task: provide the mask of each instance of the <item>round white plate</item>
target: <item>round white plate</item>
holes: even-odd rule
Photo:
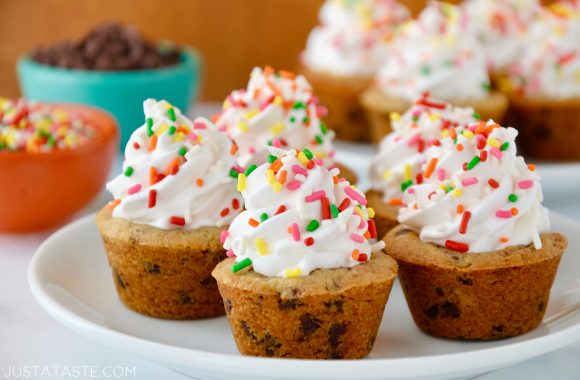
[[[493,342],[473,342],[441,340],[422,333],[414,326],[397,281],[391,294],[375,346],[369,357],[363,360],[327,361],[276,359],[245,357],[238,354],[225,317],[196,321],[168,321],[145,317],[126,309],[117,298],[102,243],[94,222],[94,215],[89,215],[59,230],[41,245],[33,258],[29,272],[29,281],[33,293],[43,308],[63,325],[92,340],[154,360],[197,378],[210,379],[364,379],[392,379],[396,378],[437,379],[462,377],[478,374],[540,355],[580,340],[580,310],[574,308],[580,301],[580,286],[578,282],[580,263],[580,225],[558,215],[552,215],[553,230],[566,234],[571,242],[561,264],[544,323],[532,332],[520,337]]]

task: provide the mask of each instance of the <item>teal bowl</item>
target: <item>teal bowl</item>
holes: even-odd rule
[[[147,70],[109,72],[59,68],[38,63],[25,55],[18,60],[17,68],[20,85],[23,95],[30,100],[49,102],[86,104],[106,110],[117,119],[121,131],[120,149],[124,148],[132,132],[144,123],[143,101],[149,98],[165,99],[185,112],[197,97],[200,79],[201,61],[199,54],[191,48],[183,48],[179,64],[170,66]]]

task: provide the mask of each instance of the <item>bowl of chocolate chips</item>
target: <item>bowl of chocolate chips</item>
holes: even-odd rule
[[[59,42],[36,48],[20,58],[17,65],[20,86],[24,96],[34,101],[65,103],[78,103],[91,105],[108,111],[117,119],[121,132],[121,147],[125,146],[133,130],[144,123],[141,108],[144,100],[148,98],[165,99],[182,110],[187,110],[197,96],[201,62],[199,54],[190,47],[167,42],[154,43],[145,39],[135,27],[118,23],[107,23],[95,27],[79,40]]]

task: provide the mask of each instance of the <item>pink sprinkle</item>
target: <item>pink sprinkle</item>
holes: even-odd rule
[[[325,197],[326,196],[326,192],[324,190],[314,191],[311,195],[305,197],[305,201],[308,202],[314,202],[319,200]]]
[[[305,176],[309,175],[308,174],[308,171],[302,167],[298,165],[293,165],[292,167],[292,171],[297,174],[301,174]]]
[[[233,166],[233,169],[239,173],[244,173],[245,171],[241,166],[237,165]]]
[[[295,180],[287,183],[287,188],[290,190],[295,190],[299,188],[301,186],[302,182]]]
[[[358,234],[354,234],[354,233],[350,235],[350,239],[358,243],[363,243],[364,241],[364,237]]]
[[[470,177],[462,180],[462,185],[465,186],[470,186],[478,183],[478,179],[475,177]]]
[[[195,121],[193,125],[193,128],[196,129],[206,129],[206,127],[205,123],[197,121]]]
[[[272,141],[272,145],[275,147],[279,148],[281,147],[281,143],[279,139],[278,138],[274,138]]]
[[[316,113],[319,118],[322,118],[328,115],[328,108],[324,106],[320,105],[317,105],[316,108]]]
[[[259,106],[259,110],[261,111],[265,109],[265,108],[271,104],[274,99],[274,97],[276,96],[272,95],[271,96],[264,100]]]
[[[366,206],[367,205],[367,201],[365,198],[350,187],[346,186],[344,190],[345,194],[362,205]]]
[[[360,222],[358,226],[358,229],[366,229],[367,225],[366,226],[366,221],[361,217],[359,216],[361,215],[358,215],[361,221]]]
[[[250,154],[254,154],[255,152],[255,147],[251,146],[252,147],[249,147],[248,151]]]
[[[518,182],[518,187],[521,189],[528,189],[532,187],[533,185],[533,180],[523,180]]]
[[[512,212],[509,210],[500,210],[496,211],[496,217],[501,218],[511,218],[512,216]]]
[[[197,140],[197,134],[193,133],[191,133],[188,135],[188,139],[193,142],[196,142]]]
[[[319,166],[323,166],[324,164],[323,160],[319,158],[315,158],[317,159],[314,159],[315,164]]]
[[[502,152],[497,147],[493,147],[489,150],[491,154],[499,160],[501,160],[502,156]]]
[[[131,187],[127,190],[128,194],[131,195],[136,193],[140,191],[142,187],[142,185],[141,184],[137,184]]]
[[[231,250],[227,250],[226,254],[228,258],[229,257],[234,257],[235,255],[233,251]]]
[[[414,145],[418,143],[420,139],[420,135],[421,134],[417,133],[407,142],[407,144],[409,147]]]
[[[220,234],[220,242],[223,244],[229,235],[228,231],[227,230],[223,230]]]
[[[446,177],[446,174],[445,169],[441,168],[440,168],[436,170],[438,171],[437,172],[438,180],[440,181],[444,181]]]
[[[408,193],[411,194],[415,194],[415,191],[413,187],[409,187],[407,190]]]
[[[298,225],[295,223],[294,222],[291,226],[291,230],[293,239],[295,241],[300,241],[301,238]]]

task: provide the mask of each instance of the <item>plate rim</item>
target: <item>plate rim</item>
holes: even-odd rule
[[[204,351],[196,349],[176,346],[139,337],[93,322],[72,311],[52,297],[46,289],[47,282],[43,282],[40,275],[42,270],[41,261],[51,254],[51,246],[74,230],[80,228],[97,228],[94,222],[96,213],[91,213],[62,227],[48,237],[36,250],[28,268],[28,281],[31,292],[44,311],[65,327],[86,338],[107,346],[117,348],[154,361],[220,374],[238,375],[242,372],[248,376],[267,377],[272,370],[282,374],[292,370],[292,377],[316,378],[314,374],[324,370],[325,376],[337,379],[346,379],[351,371],[357,371],[358,375],[368,379],[385,378],[385,373],[379,371],[386,369],[398,377],[440,376],[468,372],[486,371],[530,359],[580,341],[580,322],[557,332],[532,339],[500,346],[464,352],[401,358],[368,358],[364,360],[338,360],[330,361],[306,359],[287,359],[256,357]],[[571,218],[550,211],[551,221],[558,218],[561,222],[571,224],[580,231],[580,223]],[[453,361],[452,370],[440,364]],[[414,368],[415,372],[403,375],[409,368]],[[244,366],[244,371],[239,371],[240,366]]]

